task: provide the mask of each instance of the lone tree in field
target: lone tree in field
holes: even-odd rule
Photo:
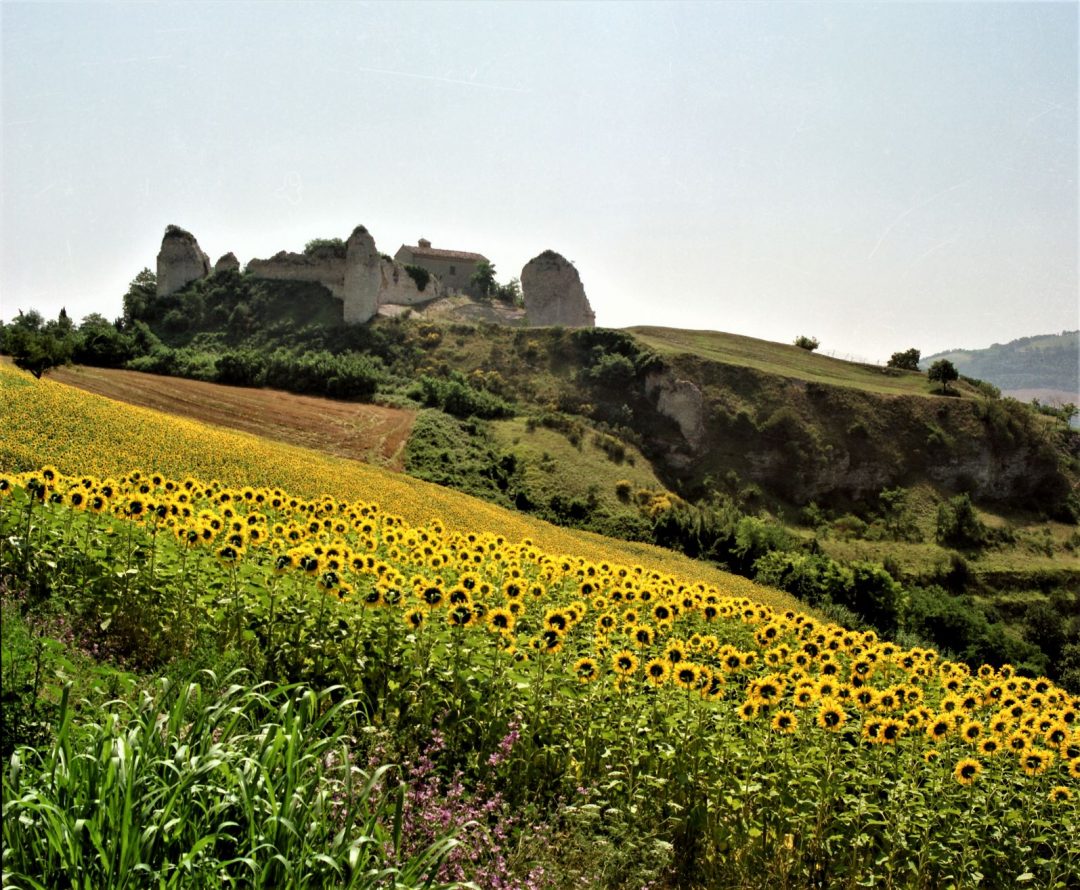
[[[928,371],[928,379],[933,382],[940,382],[942,387],[942,393],[949,393],[949,383],[958,380],[959,374],[956,368],[949,360],[943,359],[939,359],[933,363]]]
[[[808,337],[804,335],[800,335],[793,341],[796,346],[811,352],[817,349],[820,345],[818,339],[815,337]]]
[[[887,367],[915,371],[919,371],[920,350],[912,348],[905,351],[893,353],[887,363]]]

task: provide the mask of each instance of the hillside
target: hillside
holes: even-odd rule
[[[946,359],[952,362],[961,374],[987,381],[1007,393],[1018,397],[1031,396],[1031,392],[1042,393],[1043,400],[1054,399],[1080,404],[1080,331],[1065,331],[1058,334],[1026,337],[980,349],[959,349],[942,352],[922,359],[921,366],[926,367],[935,360]]]
[[[149,875],[155,883],[253,883],[266,886],[353,887],[492,886],[535,890],[699,887],[941,886],[1069,886],[1080,870],[1074,836],[1080,775],[1079,701],[1045,678],[1019,678],[1012,666],[967,668],[924,646],[905,647],[807,613],[781,594],[664,552],[556,528],[397,474],[113,401],[0,367],[0,583],[5,674],[4,751],[14,767],[3,771],[5,877],[21,885],[62,886],[76,872],[95,886],[122,886],[121,875]]]
[[[0,363],[2,433],[0,437],[0,468],[7,472],[23,472],[49,464],[68,474],[92,473],[107,477],[151,467],[182,478],[190,473],[232,485],[282,486],[311,499],[332,490],[341,498],[373,500],[415,525],[426,525],[437,519],[450,529],[465,532],[479,526],[514,543],[527,539],[552,552],[576,553],[588,549],[594,559],[636,562],[663,572],[688,574],[783,608],[793,607],[798,600],[780,591],[772,591],[661,548],[567,530],[436,485],[359,462],[239,432],[233,432],[145,408],[133,407],[49,380],[39,381]]]

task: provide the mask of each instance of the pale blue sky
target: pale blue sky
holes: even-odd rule
[[[438,246],[483,252],[506,280],[547,247],[575,261],[601,325],[654,324],[724,330],[781,341],[816,334],[824,350],[882,361],[895,349],[973,347],[1078,326],[1077,217],[1077,3],[688,3],[236,3],[2,3],[2,249],[0,314],[9,319],[19,308],[118,315],[127,283],[144,265],[153,268],[164,226],[173,222],[191,230],[213,259],[232,249],[243,262],[366,225],[386,253],[424,236]]]

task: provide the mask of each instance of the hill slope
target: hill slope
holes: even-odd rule
[[[946,359],[952,362],[961,374],[990,382],[1005,392],[1037,390],[1056,392],[1069,397],[1074,404],[1080,403],[1080,331],[1066,331],[1059,334],[1026,337],[980,349],[960,349],[943,352],[924,358],[921,363],[924,368],[937,359]]]
[[[589,553],[591,559],[635,563],[667,573],[684,574],[783,609],[799,604],[791,595],[763,587],[661,548],[564,529],[430,483],[353,461],[128,405],[47,380],[39,380],[0,363],[0,470],[23,473],[49,463],[69,474],[119,475],[137,468],[152,468],[181,478],[190,473],[232,485],[283,486],[307,498],[334,491],[336,497],[374,501],[413,524],[426,525],[438,518],[450,529],[465,533],[479,527],[512,541],[528,539],[552,553]]]

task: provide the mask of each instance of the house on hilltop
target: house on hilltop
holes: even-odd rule
[[[455,292],[465,293],[473,297],[477,296],[471,284],[471,279],[480,262],[490,262],[484,255],[471,252],[433,248],[429,240],[421,238],[416,246],[402,245],[394,256],[395,261],[404,265],[412,265],[421,267],[439,278],[444,293]]]

